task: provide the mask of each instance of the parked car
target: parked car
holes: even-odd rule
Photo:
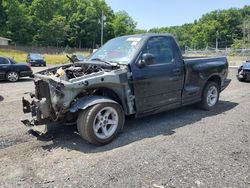
[[[28,63],[32,66],[46,66],[46,62],[44,58],[41,54],[37,53],[30,53],[27,55],[27,59],[26,62]]]
[[[46,124],[57,122],[77,122],[77,127],[81,136],[90,143],[98,145],[103,145],[112,141],[124,127],[125,116],[132,115],[135,117],[140,117],[149,115],[195,103],[199,103],[200,107],[207,110],[212,110],[216,105],[219,99],[220,94],[229,84],[231,80],[227,79],[228,71],[228,63],[226,57],[206,58],[183,59],[180,49],[174,38],[170,35],[166,34],[142,34],[140,35],[125,36],[113,39],[108,42],[92,55],[84,62],[64,65],[45,70],[35,74],[35,94],[30,94],[33,98],[31,103],[27,100],[23,98],[23,109],[24,113],[31,113],[34,117],[33,121],[23,120],[24,124],[30,126]]]
[[[28,64],[24,64],[18,63],[14,60],[10,58],[6,57],[0,56],[0,80],[7,80],[11,82],[15,82],[19,80],[20,77],[24,77],[31,76],[33,72]]]
[[[82,54],[78,53],[74,53],[76,54],[72,54],[71,59],[75,62],[84,61],[85,59],[85,58]]]
[[[238,69],[238,71],[237,76],[238,80],[242,82],[243,81],[250,81],[250,60],[247,60],[246,62],[241,65]]]

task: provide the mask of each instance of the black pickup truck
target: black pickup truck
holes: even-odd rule
[[[165,34],[143,34],[139,35],[125,36],[110,40],[102,47],[83,62],[78,62],[56,67],[34,74],[35,92],[30,94],[33,99],[31,102],[23,98],[23,109],[24,113],[31,113],[33,117],[32,121],[28,120],[21,121],[26,125],[32,126],[56,122],[65,123],[76,122],[80,135],[87,141],[92,144],[101,145],[111,142],[118,134],[122,130],[126,115],[132,115],[135,117],[140,117],[176,108],[194,103],[198,103],[202,109],[210,110],[214,108],[219,99],[220,92],[226,88],[231,81],[227,79],[228,71],[228,63],[226,57],[184,59],[178,46],[175,40],[171,35]]]

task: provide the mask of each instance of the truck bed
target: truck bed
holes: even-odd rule
[[[185,82],[183,90],[183,103],[191,103],[198,98],[201,98],[202,91],[204,86],[208,79],[212,77],[213,75],[220,83],[220,87],[222,91],[226,83],[224,83],[228,74],[228,65],[226,57],[187,57],[189,58],[184,58],[185,74]]]

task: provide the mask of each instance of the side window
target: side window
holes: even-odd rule
[[[155,59],[157,64],[170,63],[172,63],[172,61],[174,57],[173,49],[172,45],[172,41],[171,38],[167,37],[154,37],[149,39],[145,48],[143,52],[144,53],[150,53],[154,55]]]
[[[10,58],[9,60],[11,64],[16,64],[15,60],[14,60]]]
[[[0,57],[0,64],[9,64],[9,61],[7,59]]]

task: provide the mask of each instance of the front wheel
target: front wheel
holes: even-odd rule
[[[217,83],[213,82],[208,82],[203,91],[202,98],[202,100],[199,105],[202,109],[209,110],[213,109],[217,103],[218,102],[220,93],[219,92],[219,87]]]
[[[88,109],[83,111],[79,113],[77,121],[77,127],[80,134],[86,141],[92,144],[99,145],[104,145],[110,143],[118,134],[122,129],[124,124],[124,113],[120,105],[116,103],[100,103],[88,108]]]
[[[7,80],[11,82],[15,82],[18,81],[19,77],[19,74],[17,72],[13,71],[9,72],[8,72],[6,76]]]

